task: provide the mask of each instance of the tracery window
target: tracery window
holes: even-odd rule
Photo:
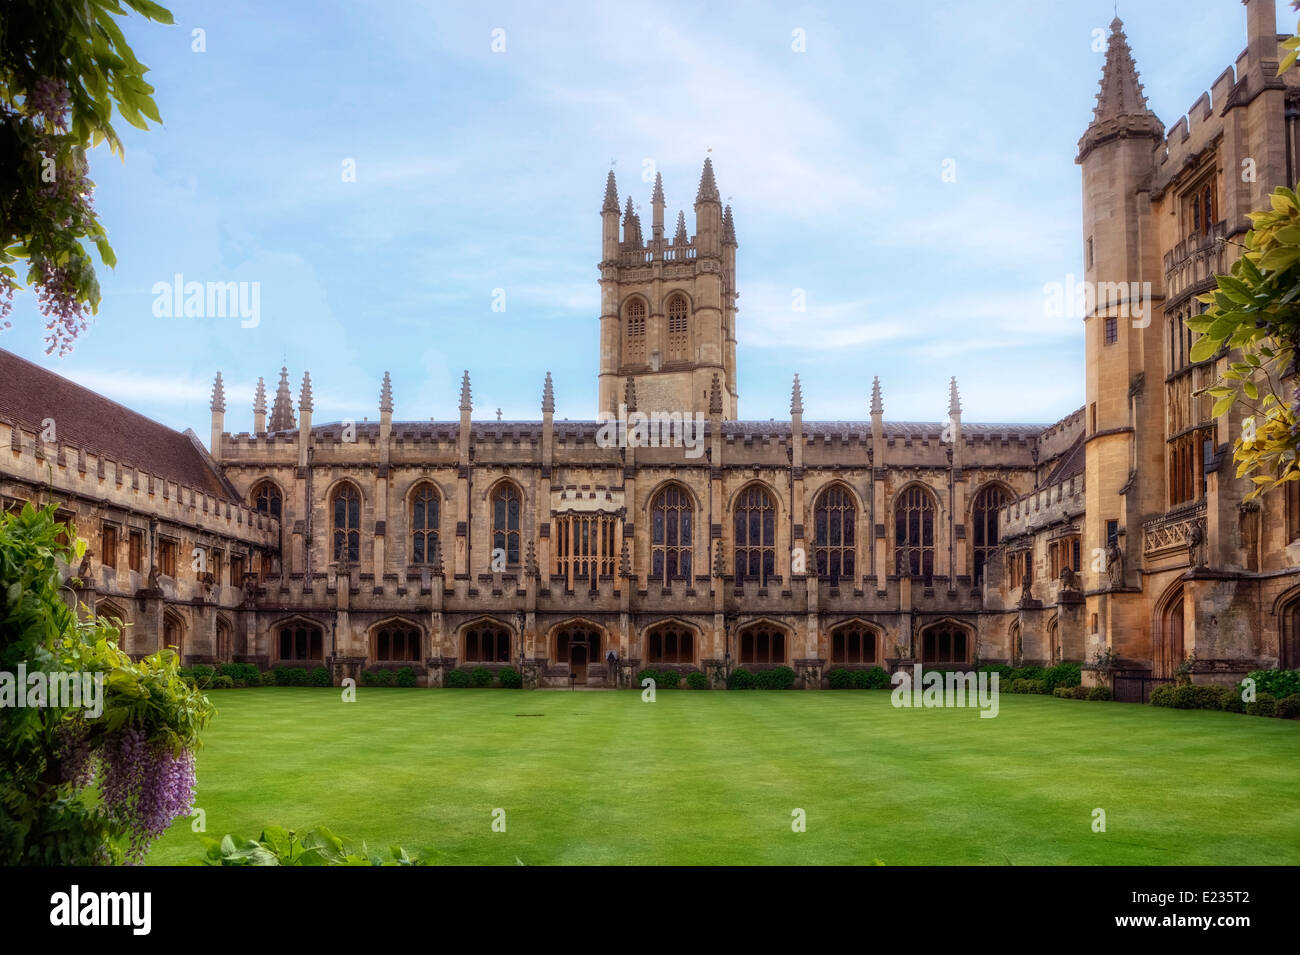
[[[904,491],[896,503],[895,512],[895,542],[899,571],[906,566],[911,576],[923,578],[925,585],[930,586],[934,572],[935,548],[935,510],[931,496],[922,488],[914,486]]]
[[[331,513],[333,536],[333,561],[353,563],[359,561],[360,517],[361,496],[356,487],[349,483],[343,483],[334,491],[331,504]]]
[[[693,507],[690,495],[680,485],[667,485],[657,493],[651,506],[651,579],[666,585],[673,579],[691,579],[693,547]]]
[[[432,485],[425,483],[417,487],[411,499],[411,511],[410,528],[412,552],[412,561],[417,564],[431,563],[434,558],[439,536],[440,497]]]
[[[775,572],[775,509],[772,497],[761,485],[751,485],[741,492],[734,507],[734,567],[736,580],[755,579],[764,584]]]
[[[856,508],[851,493],[843,486],[833,485],[820,495],[814,509],[814,544],[817,576],[837,584],[842,579],[853,580],[855,569],[855,552]]]
[[[688,306],[686,298],[681,295],[673,295],[667,302],[667,355],[669,361],[686,361],[689,355],[689,335]]]
[[[644,302],[639,299],[632,299],[625,308],[625,337],[623,354],[624,364],[641,364],[646,362],[646,310]]]
[[[494,493],[492,499],[492,523],[494,556],[499,552],[504,552],[506,566],[513,568],[520,564],[522,502],[518,489],[510,482],[502,482]]]

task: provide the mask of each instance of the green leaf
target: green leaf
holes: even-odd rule
[[[1221,340],[1206,336],[1198,339],[1191,348],[1189,358],[1194,363],[1204,361],[1213,357],[1218,352]]]

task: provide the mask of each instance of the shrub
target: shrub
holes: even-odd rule
[[[837,690],[853,688],[853,674],[845,668],[837,668],[829,671],[827,677],[830,689]]]
[[[395,674],[395,682],[398,687],[409,688],[414,688],[417,684],[417,679],[413,667],[401,667]]]
[[[1046,681],[1041,679],[1016,678],[1012,682],[1010,692],[1017,694],[1047,694],[1048,692]]]
[[[256,666],[244,663],[224,663],[217,668],[217,674],[228,676],[232,679],[236,687],[248,685],[255,686],[260,683],[260,674]]]
[[[1281,669],[1251,671],[1247,676],[1255,682],[1257,692],[1267,693],[1276,698],[1280,699],[1291,695],[1300,694],[1300,669],[1285,670]]]
[[[492,672],[485,667],[479,666],[470,671],[469,677],[471,686],[475,688],[484,688],[491,687],[493,683],[493,677]]]
[[[754,675],[742,667],[737,667],[731,671],[728,680],[728,689],[741,690],[751,690],[756,688],[756,684]]]
[[[470,676],[468,672],[460,669],[454,669],[446,672],[444,676],[443,684],[445,688],[468,688],[470,685]]]
[[[1072,687],[1055,687],[1052,692],[1053,696],[1064,699],[1075,699],[1074,688]]]
[[[282,666],[274,668],[275,685],[280,686],[287,686],[292,685],[292,678],[291,668]]]
[[[259,674],[258,684],[262,686],[270,686],[277,685],[278,682],[276,673],[270,669]]]
[[[1227,687],[1220,701],[1221,709],[1226,712],[1239,713],[1237,714],[1245,713],[1246,704],[1241,697],[1241,692],[1239,687]]]
[[[687,674],[686,679],[686,684],[689,689],[696,690],[704,690],[708,689],[708,677],[703,673],[698,671],[694,671]]]
[[[374,685],[381,687],[391,687],[395,685],[396,681],[396,674],[393,670],[382,668],[374,671]]]
[[[1292,719],[1300,718],[1300,694],[1292,694],[1277,701],[1276,709],[1274,714],[1277,718]]]
[[[1170,706],[1181,709],[1222,709],[1225,695],[1232,692],[1226,688],[1213,685],[1202,685],[1187,683],[1165,688],[1170,691],[1167,696],[1167,702],[1158,705]],[[1155,693],[1152,694],[1152,702],[1154,703]]]
[[[875,666],[866,672],[866,689],[884,689],[890,687],[890,679],[889,675],[885,669],[879,666]]]
[[[792,688],[796,679],[794,670],[786,666],[781,666],[768,670],[760,671],[755,678],[758,689],[775,690],[787,690]]]
[[[1010,665],[1002,664],[981,666],[978,672],[989,673],[998,673],[1000,678],[999,685],[1009,685],[1012,678],[1013,669]]]
[[[1055,665],[1046,670],[1044,679],[1050,691],[1058,687],[1075,687],[1081,685],[1081,664],[1076,662],[1063,662]]]
[[[1091,701],[1107,701],[1111,700],[1112,696],[1110,688],[1104,685],[1098,685],[1087,689],[1087,699]]]
[[[309,672],[308,677],[310,685],[317,687],[328,687],[332,686],[332,679],[330,671],[325,667],[315,667]]]
[[[510,667],[506,667],[497,672],[501,687],[509,689],[521,689],[523,685],[523,679],[521,673]]]
[[[683,676],[678,671],[669,669],[662,669],[658,671],[657,689],[677,689]]]
[[[1046,680],[1046,671],[1041,666],[1029,666],[1013,669],[1006,677],[1012,681],[1021,680]]]
[[[290,668],[291,680],[291,685],[296,686],[305,686],[310,685],[309,672],[305,667],[294,667]]]
[[[234,680],[229,676],[222,674],[218,674],[212,678],[212,687],[216,689],[232,689],[234,686]]]
[[[869,671],[865,670],[854,670],[850,671],[852,688],[862,690],[870,689],[870,680]]]
[[[641,688],[645,680],[649,679],[653,680],[657,688],[661,681],[660,673],[655,669],[647,667],[639,671],[637,675],[637,688]]]
[[[1245,712],[1249,715],[1271,717],[1275,715],[1277,704],[1276,698],[1268,693],[1259,693],[1256,700],[1253,702],[1245,704]]]

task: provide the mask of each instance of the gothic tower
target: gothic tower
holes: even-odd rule
[[[679,211],[671,239],[665,233],[665,200],[661,175],[656,175],[651,201],[652,218],[649,238],[645,237],[631,194],[627,198],[620,229],[620,204],[614,172],[609,172],[602,211],[601,326],[598,410],[616,413],[630,378],[642,412],[709,413],[709,393],[714,374],[721,379],[724,418],[737,417],[735,306],[735,229],[729,205],[724,211],[710,159],[705,160],[695,202],[695,236],[687,235],[685,215]]]
[[[1163,502],[1163,434],[1162,281],[1149,186],[1155,167],[1155,150],[1164,140],[1164,125],[1148,106],[1120,19],[1113,19],[1094,117],[1078,144],[1083,184],[1084,276],[1090,293],[1085,300],[1086,404],[1086,514],[1082,545],[1085,592],[1089,593],[1088,655],[1106,643],[1124,657],[1142,657],[1146,651],[1121,643],[1146,631],[1141,614],[1139,601],[1122,602],[1120,594],[1136,586],[1143,522]]]

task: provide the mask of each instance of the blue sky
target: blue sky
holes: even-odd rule
[[[1114,16],[1109,2],[754,4],[476,4],[293,2],[174,2],[175,27],[133,19],[124,30],[153,82],[164,125],[142,133],[121,122],[125,163],[98,149],[91,159],[97,206],[119,258],[116,270],[99,269],[104,298],[96,321],[67,358],[46,357],[34,295],[21,291],[0,344],[177,428],[192,427],[206,439],[210,382],[219,368],[227,384],[227,431],[250,430],[252,392],[260,374],[272,390],[285,360],[296,392],[304,368],[313,376],[316,421],[376,416],[381,374],[391,371],[398,419],[455,419],[461,369],[471,370],[477,418],[538,418],[544,373],[554,374],[558,417],[594,418],[598,353],[600,204],[612,160],[623,202],[630,190],[649,224],[648,159],[664,177],[670,218],[691,210],[703,157],[712,156],[722,196],[734,209],[738,239],[740,417],[785,417],[793,373],[800,373],[807,419],[865,419],[872,375],[880,375],[887,419],[938,420],[946,413],[948,376],[958,376],[966,421],[1053,421],[1083,404],[1082,323],[1044,317],[1044,284],[1081,273],[1079,138],[1090,119],[1103,60],[1092,39]],[[1119,7],[1151,107],[1170,126],[1245,46],[1245,12],[1239,0],[1127,0]],[[187,281],[260,283],[260,324],[249,329],[236,318],[155,317],[153,287],[180,272]],[[1279,32],[1296,26],[1288,2],[1278,0]],[[793,289],[806,291],[807,312],[792,310]],[[505,312],[491,311],[496,288],[505,289]],[[204,30],[205,52],[192,51],[194,29]],[[943,182],[944,160],[955,160],[955,181]],[[491,50],[496,28],[504,30],[505,52]],[[344,182],[344,161],[355,160],[355,182]],[[805,53],[792,50],[794,31],[803,30]]]

